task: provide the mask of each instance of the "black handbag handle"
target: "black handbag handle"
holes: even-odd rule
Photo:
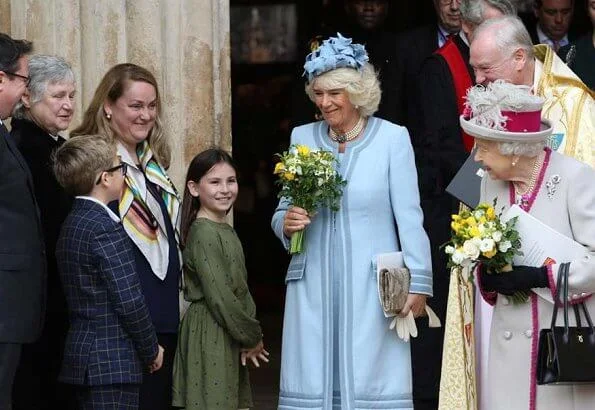
[[[556,324],[558,310],[562,285],[562,280],[564,269],[564,263],[559,266],[558,270],[558,274],[556,286],[556,293],[554,302],[554,306],[552,314],[551,326],[552,332]]]
[[[560,299],[562,297],[562,301],[564,317],[564,342],[567,343],[569,338],[569,327],[568,320],[569,302],[568,297],[569,277],[569,271],[570,263],[563,263],[559,266],[558,273],[556,295],[554,303],[554,308],[552,314],[552,319],[551,328],[553,332],[556,322]],[[590,315],[583,301],[573,305],[573,309],[575,314],[577,328],[583,329],[580,317],[579,307],[581,308],[584,314],[589,330],[591,343],[595,343],[595,329]]]

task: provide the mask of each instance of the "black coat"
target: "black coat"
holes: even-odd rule
[[[30,343],[38,338],[42,329],[45,310],[45,298],[46,274],[43,235],[34,193],[33,182],[28,166],[22,157],[4,125],[0,125],[0,343]]]
[[[51,154],[66,141],[60,136],[57,141],[31,121],[13,118],[11,134],[31,172],[35,194],[39,208],[45,243],[45,250],[47,269],[47,306],[44,327],[40,338],[34,343],[23,347],[20,364],[14,382],[13,406],[15,410],[30,409],[68,408],[68,395],[63,386],[56,383],[62,359],[66,333],[68,329],[68,310],[57,266],[55,254],[56,245],[61,226],[71,208],[72,199],[57,182],[51,166]]]
[[[23,157],[28,165],[33,179],[35,196],[38,203],[46,248],[48,280],[48,289],[53,290],[58,290],[62,293],[55,257],[55,250],[60,228],[71,208],[73,199],[58,183],[53,172],[51,162],[51,156],[55,150],[65,142],[64,138],[58,137],[57,141],[44,130],[31,121],[20,119],[13,119],[11,123],[11,135]],[[48,300],[48,311],[53,311],[51,296]],[[61,311],[67,312],[65,304],[60,303]]]

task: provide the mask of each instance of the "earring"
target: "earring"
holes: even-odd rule
[[[112,117],[111,113],[106,113],[105,115],[108,121],[110,121]]]

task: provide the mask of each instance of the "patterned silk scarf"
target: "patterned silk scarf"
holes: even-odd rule
[[[159,204],[147,187],[147,181],[156,185],[159,194],[165,205],[167,212],[175,231],[177,244],[179,241],[179,219],[180,201],[177,191],[165,171],[155,158],[153,153],[148,143],[145,141],[137,145],[137,155],[141,164],[135,164],[125,148],[119,143],[118,153],[129,166],[125,181],[125,185],[119,205],[119,211],[125,229],[129,236],[146,258],[150,265],[154,274],[163,281],[166,276],[169,263],[169,242],[163,213]],[[180,254],[178,249],[178,258]]]

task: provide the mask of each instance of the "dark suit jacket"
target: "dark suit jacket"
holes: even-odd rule
[[[141,383],[143,367],[150,365],[158,353],[157,337],[149,315],[136,270],[131,242],[120,223],[114,221],[102,206],[90,200],[76,199],[71,212],[63,224],[57,245],[56,256],[70,311],[70,328],[68,332],[60,380],[67,383],[79,385],[100,385],[124,383]]]
[[[421,127],[420,123],[421,117],[421,111],[419,95],[419,75],[423,61],[430,56],[438,47],[437,24],[430,24],[399,34],[397,38],[397,52],[398,58],[396,62],[399,94],[398,101],[400,120],[399,124],[408,128],[417,159],[421,153]]]
[[[45,255],[42,229],[34,194],[33,182],[27,165],[13,142],[4,125],[0,125],[0,343],[32,343],[40,334],[43,324],[46,294],[45,295],[46,279]]]

